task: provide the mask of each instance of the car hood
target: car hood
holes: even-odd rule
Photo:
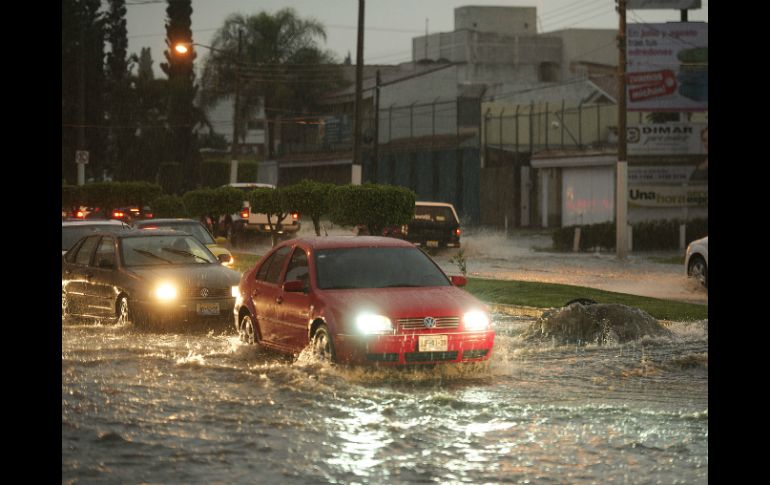
[[[240,278],[240,273],[217,264],[210,264],[202,265],[187,265],[170,267],[164,266],[145,268],[132,268],[128,271],[142,279],[150,281],[172,281],[179,285],[187,287],[199,287],[204,286],[218,288],[230,287],[238,285]]]
[[[207,247],[215,256],[219,256],[221,254],[227,254],[232,256],[230,251],[227,249],[217,244],[208,244]]]
[[[445,287],[360,289],[340,290],[321,290],[327,311],[332,311],[337,319],[343,316],[353,316],[365,311],[387,316],[392,320],[403,318],[420,318],[428,316],[461,316],[469,310],[481,310],[488,311],[486,305],[468,293],[454,286]]]

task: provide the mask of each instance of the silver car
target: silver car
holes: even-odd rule
[[[706,288],[708,288],[708,237],[705,237],[691,242],[687,247],[685,259],[685,268],[687,276],[695,278]]]

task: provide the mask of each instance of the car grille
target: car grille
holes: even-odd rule
[[[197,287],[190,287],[184,289],[181,293],[184,298],[221,298],[231,296],[230,289],[228,288],[220,288]],[[204,288],[208,290],[208,295],[204,296],[201,294]]]
[[[408,330],[425,329],[424,320],[425,317],[416,317],[414,318],[405,318],[397,320],[398,325],[404,330]],[[433,328],[439,329],[456,328],[459,326],[459,317],[455,316],[451,317],[435,317],[436,324]]]
[[[434,361],[455,360],[459,352],[455,351],[449,351],[447,352],[419,352],[405,353],[404,356],[406,362],[427,362]]]
[[[463,351],[462,357],[463,359],[467,359],[478,358],[486,356],[489,350],[490,349],[480,349],[476,350],[469,350]]]

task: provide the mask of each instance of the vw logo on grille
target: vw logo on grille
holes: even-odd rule
[[[207,288],[202,288],[200,291],[201,298],[202,297],[208,297],[209,293],[209,289]]]
[[[425,327],[427,328],[431,328],[435,327],[436,323],[436,320],[432,317],[428,316],[430,317],[425,317],[423,321]]]

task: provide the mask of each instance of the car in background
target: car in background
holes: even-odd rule
[[[109,232],[118,232],[130,229],[130,227],[121,221],[115,220],[92,221],[74,220],[62,221],[62,256],[80,239],[84,236],[98,231]]]
[[[108,209],[96,207],[85,215],[85,220],[99,220],[110,219],[119,220],[130,223],[136,220],[148,219],[152,219],[154,215],[151,208],[147,206],[141,207],[133,206]]]
[[[215,256],[221,260],[223,265],[230,267],[234,264],[234,258],[229,250],[219,245],[206,227],[200,222],[194,219],[180,218],[160,218],[156,219],[133,221],[132,227],[143,230],[164,229],[171,229],[181,231],[189,234],[195,237],[207,247]],[[220,258],[221,254],[227,257]]]
[[[383,236],[394,237],[407,240],[418,246],[429,248],[446,248],[450,247],[459,248],[461,231],[460,223],[454,206],[449,203],[416,201],[415,206],[415,213],[412,221],[408,225],[390,227],[383,231]]]
[[[702,284],[706,288],[708,288],[708,235],[706,237],[692,241],[687,247],[685,257],[685,270],[688,277],[694,278]]]
[[[237,213],[229,215],[229,219],[225,223],[225,230],[228,238],[234,247],[244,236],[251,234],[269,234],[270,230],[266,214],[251,211],[247,194],[258,188],[266,188],[275,189],[275,185],[263,183],[231,183],[226,185],[235,188],[243,192],[244,194],[243,208]],[[299,230],[301,226],[298,213],[290,213],[281,221],[272,221],[274,227],[278,222],[282,225],[278,233],[285,236],[296,234]]]
[[[220,261],[196,237],[176,231],[164,230],[151,231],[130,230],[116,233],[98,232],[82,237],[62,258],[62,318],[77,317],[95,318],[122,324],[132,323],[140,327],[146,326],[163,329],[179,325],[184,327],[201,326],[208,328],[230,328],[240,273],[222,266]]]
[[[486,361],[491,355],[495,334],[486,305],[458,287],[467,284],[463,276],[447,276],[427,254],[409,242],[393,238],[365,236],[338,236],[334,237],[307,237],[284,241],[278,244],[241,277],[237,299],[233,312],[235,325],[242,341],[296,355],[309,345],[315,355],[336,363],[392,366]]]

